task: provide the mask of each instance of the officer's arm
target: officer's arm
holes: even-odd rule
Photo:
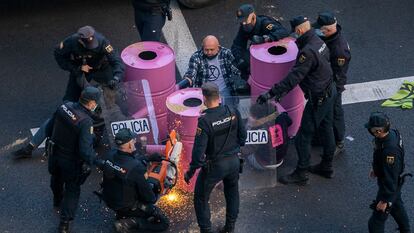
[[[54,54],[55,59],[61,69],[71,72],[80,72],[80,67],[76,65],[75,65],[71,59],[72,44],[74,39],[70,37],[62,41],[55,47]]]
[[[79,145],[79,150],[81,159],[85,162],[90,165],[92,164],[96,157],[96,155],[93,146],[93,141],[94,135],[93,128],[93,124],[91,119],[84,119],[80,124]]]
[[[155,204],[157,198],[153,191],[151,186],[149,184],[145,178],[145,174],[146,170],[138,166],[134,168],[133,169],[129,175],[133,177],[130,179],[135,181],[136,186],[138,194],[140,200],[146,203],[150,203]]]
[[[231,48],[232,53],[237,61],[238,63],[240,59],[242,59],[243,50],[246,50],[247,47],[248,37],[244,31],[242,29],[240,25],[239,30],[234,40],[233,41]]]
[[[272,40],[267,42],[276,41],[289,36],[289,31],[278,22],[274,20],[275,21],[269,21],[264,23],[263,25],[264,29],[263,30],[265,35],[266,35]]]
[[[117,76],[121,82],[122,78],[123,80],[124,72],[124,64],[121,59],[118,52],[114,49],[108,40],[104,39],[104,46],[103,44],[104,51],[112,68],[113,76]]]
[[[239,145],[244,147],[247,136],[247,131],[244,124],[243,123],[242,118],[240,113],[236,108],[235,110],[237,119],[238,127],[238,135]]]
[[[399,154],[385,151],[384,150],[385,156],[383,156],[384,162],[384,173],[383,182],[384,192],[379,194],[379,200],[383,201],[384,202],[391,202],[391,203],[395,200],[398,187],[398,181],[401,169],[401,163]]]
[[[344,87],[347,81],[347,77],[346,75],[348,70],[349,64],[351,57],[349,49],[344,51],[340,51],[342,52],[336,57],[335,56],[335,60],[331,60],[331,65],[333,72],[336,84],[340,89],[338,90],[341,92],[345,90]]]
[[[199,65],[201,62],[199,58],[198,57],[198,52],[195,52],[190,58],[187,71],[186,72],[184,76],[184,78],[187,78],[191,80],[189,86],[194,86],[195,84],[197,74]]]
[[[311,52],[302,51],[299,55],[294,66],[287,76],[279,83],[274,85],[270,90],[270,94],[279,98],[285,95],[303,80],[307,75],[314,65],[314,57]]]
[[[204,157],[208,144],[208,130],[209,128],[206,122],[201,118],[199,118],[194,144],[192,152],[192,160],[190,164],[190,171],[195,172],[196,170],[204,165]]]

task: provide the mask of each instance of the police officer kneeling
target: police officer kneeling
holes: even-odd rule
[[[185,174],[184,180],[188,183],[197,169],[201,167],[202,169],[197,178],[194,195],[194,203],[197,220],[201,233],[208,233],[212,232],[210,218],[209,197],[213,189],[218,182],[223,181],[226,204],[226,222],[224,227],[221,232],[233,232],[239,209],[239,195],[238,184],[240,165],[240,161],[238,155],[240,151],[240,146],[244,145],[246,138],[246,132],[239,112],[227,106],[220,105],[219,89],[217,85],[211,82],[206,82],[201,86],[205,105],[208,108],[198,120],[198,126],[189,170]]]
[[[137,158],[135,156],[136,154],[135,139],[137,135],[125,128],[118,131],[115,137],[115,143],[119,146],[117,150],[110,153],[105,160],[103,168],[103,178],[102,189],[103,187],[102,197],[108,207],[115,211],[118,219],[114,225],[118,232],[129,232],[130,229],[135,229],[155,231],[165,231],[169,226],[169,219],[163,214],[159,208],[154,205],[157,201],[157,197],[152,188],[146,179],[145,174],[147,170],[146,160],[144,156]]]
[[[82,91],[79,103],[67,102],[59,107],[51,119],[46,126],[46,136],[50,139],[47,141],[48,167],[51,177],[51,187],[54,196],[54,200],[53,204],[55,208],[61,207],[61,218],[59,228],[59,232],[69,232],[69,222],[74,218],[78,205],[80,193],[80,187],[85,181],[91,171],[90,167],[95,160],[95,152],[93,148],[93,129],[91,115],[97,106],[97,102],[100,97],[100,91],[94,87],[87,87]]]
[[[402,139],[397,129],[390,129],[390,122],[388,118],[384,113],[379,112],[375,112],[370,115],[369,121],[365,126],[371,135],[375,137],[373,145],[374,145],[373,161],[370,176],[377,178],[378,190],[376,199],[371,206],[373,212],[368,224],[370,233],[384,232],[384,226],[389,214],[394,218],[397,223],[401,233],[409,233],[410,229],[409,220],[401,196],[401,189],[406,175],[402,175],[405,166],[404,159],[404,149]]]

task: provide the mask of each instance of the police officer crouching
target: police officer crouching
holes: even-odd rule
[[[210,218],[209,198],[213,189],[218,182],[223,181],[226,204],[226,222],[224,227],[220,232],[234,232],[235,224],[239,209],[239,194],[238,185],[239,173],[241,164],[238,155],[240,151],[240,147],[244,145],[246,138],[246,131],[241,118],[240,114],[237,109],[232,109],[225,105],[220,105],[219,89],[217,85],[211,82],[207,82],[202,85],[202,91],[204,102],[208,109],[204,111],[202,116],[198,120],[198,125],[192,155],[192,159],[189,170],[185,174],[184,180],[188,183],[198,168],[202,168],[197,179],[194,194],[194,205],[198,223],[201,233],[208,233],[212,232]]]
[[[377,233],[384,232],[384,226],[389,214],[394,218],[397,223],[401,233],[409,233],[410,229],[409,220],[401,196],[401,189],[406,175],[412,174],[402,175],[405,166],[404,159],[404,148],[402,139],[398,130],[394,129],[390,129],[390,122],[388,117],[382,112],[375,112],[370,115],[369,121],[365,125],[370,134],[374,136],[373,142],[374,147],[372,169],[370,175],[372,178],[377,177],[378,190],[376,199],[371,206],[373,212],[368,224],[370,233]]]
[[[103,170],[102,197],[108,207],[115,211],[118,219],[114,225],[118,232],[128,232],[132,229],[136,229],[154,231],[165,231],[169,226],[169,219],[163,214],[159,208],[154,205],[157,201],[157,197],[152,188],[146,179],[147,165],[147,161],[144,157],[136,158],[136,149],[135,144],[137,135],[128,129],[124,128],[117,132],[115,139],[118,149],[107,155],[103,164]]]
[[[89,175],[91,170],[90,167],[95,160],[96,155],[93,146],[93,129],[91,115],[97,106],[97,102],[100,97],[100,91],[94,87],[87,87],[82,92],[78,103],[70,102],[61,105],[56,111],[46,127],[46,131],[49,138],[46,145],[48,157],[48,168],[51,175],[51,188],[54,196],[53,203],[55,208],[61,207],[61,217],[58,231],[63,233],[70,232],[69,227],[69,222],[74,219],[78,205],[80,193],[80,187]]]

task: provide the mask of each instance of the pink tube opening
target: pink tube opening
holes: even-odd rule
[[[202,101],[198,98],[187,98],[189,99],[185,99],[183,102],[183,105],[187,107],[197,107],[201,105],[202,105]]]
[[[268,53],[272,55],[281,55],[286,53],[287,51],[286,47],[280,46],[270,46],[272,47],[268,48]]]
[[[152,60],[156,58],[157,56],[157,54],[155,52],[151,51],[142,51],[144,52],[140,52],[138,55],[138,57],[142,59],[143,60]]]

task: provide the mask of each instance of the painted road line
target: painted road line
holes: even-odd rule
[[[176,64],[178,68],[180,75],[183,76],[187,70],[188,62],[191,56],[197,49],[196,45],[183,15],[176,0],[172,0],[170,5],[172,10],[173,16],[172,21],[167,21],[162,31],[165,38],[169,46],[173,48],[176,58]]]
[[[390,79],[359,83],[353,84],[349,84],[345,86],[346,90],[342,93],[342,99],[343,105],[348,104],[367,102],[382,100],[387,99],[394,95],[398,91],[404,80],[410,81],[414,81],[414,76],[409,76],[411,77],[406,77]]]

